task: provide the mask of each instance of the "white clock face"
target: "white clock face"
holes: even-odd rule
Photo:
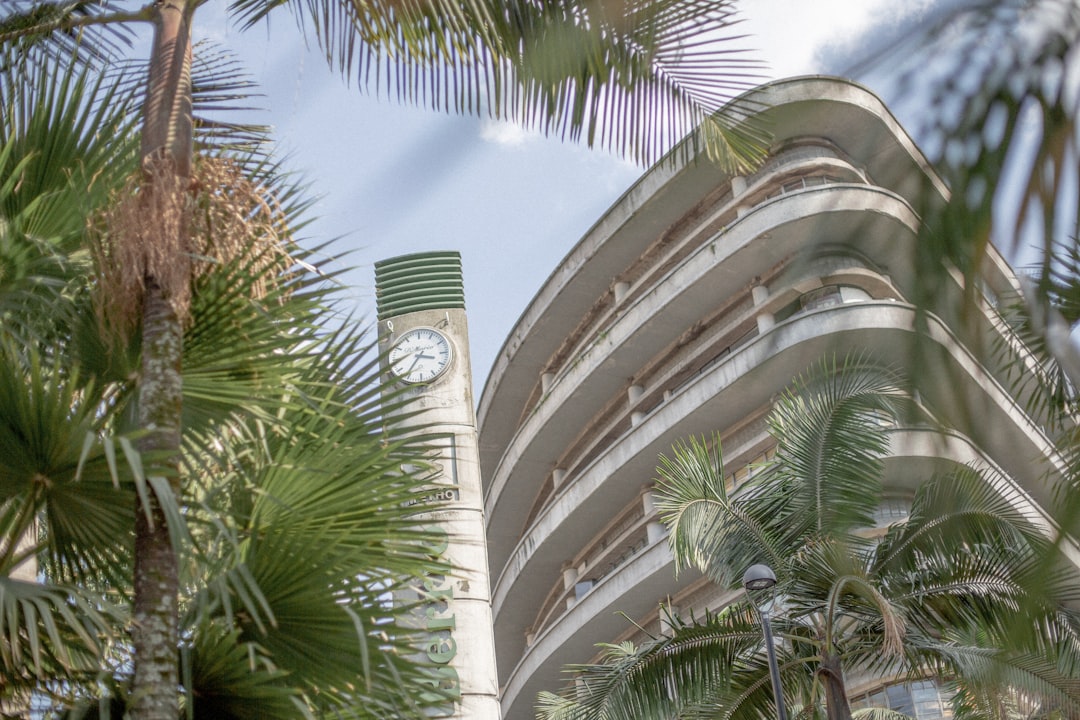
[[[413,383],[430,382],[442,374],[450,365],[452,358],[452,347],[448,338],[437,330],[431,328],[421,327],[406,331],[389,352],[388,358],[391,371],[404,382]]]

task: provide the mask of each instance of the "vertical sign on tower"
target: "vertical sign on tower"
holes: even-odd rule
[[[423,651],[429,661],[446,669],[443,677],[456,684],[461,696],[451,716],[463,720],[498,720],[500,713],[497,683],[482,494],[460,255],[456,252],[434,252],[402,256],[375,263],[380,347],[386,371],[398,390],[408,395],[417,423],[447,439],[439,445],[433,496],[438,506],[429,513],[431,522],[447,535],[442,554],[455,570],[451,576],[429,578],[420,593],[433,601],[424,614],[423,623],[431,635]]]

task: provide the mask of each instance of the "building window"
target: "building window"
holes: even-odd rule
[[[852,711],[869,708],[887,708],[904,714],[916,720],[950,720],[953,716],[952,709],[949,703],[949,695],[933,679],[906,683],[900,683],[887,686],[874,692],[850,698],[850,703]]]
[[[842,304],[858,302],[873,299],[872,295],[860,287],[847,285],[827,285],[804,293],[798,299],[778,310],[774,314],[774,319],[779,322],[799,314]]]

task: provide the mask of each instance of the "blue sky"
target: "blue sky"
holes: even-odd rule
[[[260,26],[244,33],[227,27],[223,2],[213,2],[200,10],[195,36],[220,40],[240,51],[241,59],[265,92],[266,120],[274,126],[281,153],[289,156],[288,165],[304,175],[320,199],[313,210],[316,218],[303,235],[319,240],[340,238],[334,247],[345,265],[357,268],[344,277],[358,316],[374,319],[373,263],[400,254],[432,250],[457,250],[462,253],[476,392],[480,391],[500,347],[528,303],[561,259],[644,170],[617,157],[481,119],[440,114],[367,96],[330,71],[317,52],[307,48],[288,14],[276,14],[268,31]],[[749,37],[744,43],[769,65],[768,78],[845,70],[883,35],[924,15],[934,0],[814,0],[745,0],[740,5]]]

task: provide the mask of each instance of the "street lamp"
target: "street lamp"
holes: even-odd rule
[[[744,574],[742,581],[748,595],[758,611],[761,621],[765,643],[778,720],[787,720],[783,697],[770,620],[770,611],[775,598],[771,593],[768,601],[759,605],[754,600],[751,592],[767,590],[773,588],[776,583],[776,575],[769,566],[762,564],[755,564],[748,568]]]

